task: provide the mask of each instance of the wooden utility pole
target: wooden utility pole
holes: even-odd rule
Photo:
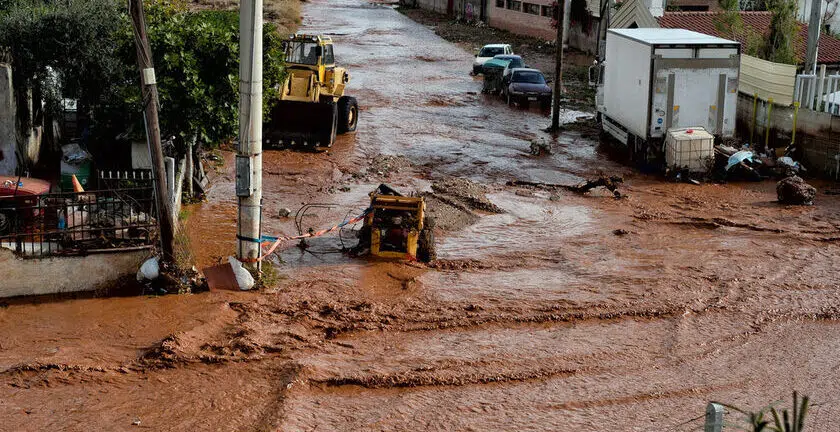
[[[818,54],[818,46],[821,29],[821,24],[822,12],[821,8],[822,4],[822,0],[812,0],[811,5],[811,10],[808,31],[808,36],[807,55],[805,63],[804,72],[806,74],[816,74],[816,69]]]
[[[158,212],[157,219],[162,245],[163,260],[172,262],[174,258],[174,228],[171,213],[172,204],[169,195],[169,190],[165,182],[166,176],[160,136],[160,128],[158,116],[158,97],[154,69],[144,16],[142,0],[128,0],[129,9],[132,21],[136,47],[138,64],[141,75],[141,86],[147,137],[155,179],[155,193]]]
[[[565,12],[565,0],[558,0],[556,3],[559,10],[555,11],[557,34],[556,38],[555,75],[553,95],[552,116],[552,121],[549,132],[558,132],[560,127],[559,120],[560,101],[562,88],[561,80],[562,72],[563,42],[563,19]]]

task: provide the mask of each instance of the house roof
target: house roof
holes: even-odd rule
[[[610,24],[610,28],[627,28],[634,24],[640,28],[654,28],[659,27],[656,20],[644,4],[639,0],[624,0],[615,15],[611,17]]]
[[[731,39],[733,35],[718,31],[715,24],[715,19],[720,12],[665,12],[663,16],[658,19],[659,26],[663,28],[681,28],[716,36]],[[828,34],[822,34],[820,37],[817,63],[834,64],[840,63],[840,40]],[[749,27],[760,34],[765,36],[769,34],[770,24],[772,13],[765,11],[742,11],[740,14],[745,27]],[[808,26],[799,22],[798,34],[794,41],[797,57],[802,61],[807,54]],[[748,39],[745,34],[736,35],[735,39],[745,45]]]

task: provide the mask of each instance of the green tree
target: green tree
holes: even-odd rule
[[[117,134],[132,130],[142,135],[142,105],[133,33],[124,3],[117,0],[63,0],[57,2],[35,0],[15,3],[0,10],[0,46],[8,47],[12,58],[16,94],[22,97],[18,101],[18,118],[27,120],[19,125],[22,130],[43,121],[37,113],[29,113],[25,95],[32,93],[34,100],[46,102],[48,107],[56,107],[61,97],[76,98],[83,110],[93,114],[95,139],[110,146]],[[162,132],[174,136],[180,144],[194,136],[211,145],[236,136],[238,121],[238,11],[188,11],[182,2],[166,0],[146,0],[147,25],[151,42],[158,84]],[[282,37],[270,23],[264,27],[264,97],[266,112],[276,99],[276,89],[284,78]]]
[[[740,13],[739,3],[738,0],[719,0],[719,4],[722,10],[722,11],[719,15],[715,17],[714,22],[716,28],[719,32],[724,34],[734,40],[737,40],[739,35],[744,31],[744,25]]]
[[[20,126],[25,129],[38,120],[40,103],[33,104],[36,112],[30,113],[25,99],[31,91],[34,97],[46,103],[48,111],[57,107],[57,95],[63,94],[78,98],[82,106],[94,106],[112,97],[113,83],[124,67],[116,56],[115,45],[110,36],[126,23],[113,0],[75,0],[53,4],[34,2],[8,2],[7,7],[0,12],[0,46],[6,47],[11,55],[15,90],[18,100],[18,117]],[[54,88],[54,77],[62,84],[60,88]]]
[[[765,50],[764,59],[774,62],[788,64],[797,64],[798,62],[794,47],[794,38],[798,35],[799,25],[796,19],[797,4],[796,0],[769,0],[768,7],[772,14],[770,29]]]
[[[162,130],[176,137],[176,142],[182,143],[194,136],[203,142],[217,143],[235,136],[238,126],[239,17],[237,11],[211,11],[189,12],[183,5],[163,0],[157,0],[147,4],[147,22],[158,82]],[[284,78],[282,38],[271,23],[264,25],[264,105],[266,114],[277,98],[277,88]],[[123,40],[122,52],[133,59],[134,42],[129,33]],[[139,103],[140,93],[135,81],[128,101]]]

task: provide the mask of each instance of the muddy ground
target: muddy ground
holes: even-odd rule
[[[265,233],[296,234],[294,220],[278,216],[279,208],[298,209],[302,203],[332,204],[303,217],[303,229],[326,227],[367,207],[367,193],[384,181],[403,191],[427,194],[434,210],[450,214],[449,224],[438,224],[438,262],[431,266],[350,259],[341,250],[353,241],[351,231],[312,240],[306,251],[289,244],[269,260],[275,271],[269,287],[257,292],[211,292],[202,294],[9,303],[0,309],[0,430],[468,430],[699,431],[706,402],[713,399],[755,409],[799,391],[814,400],[808,430],[835,430],[840,407],[837,397],[840,374],[840,294],[836,269],[840,263],[840,198],[826,195],[820,183],[814,207],[784,206],[775,202],[775,183],[677,184],[632,171],[611,157],[607,147],[575,127],[550,140],[553,153],[532,157],[528,147],[549,121],[544,113],[511,109],[480,94],[481,80],[468,76],[473,55],[387,6],[358,0],[313,0],[306,4],[303,30],[333,34],[338,58],[352,73],[349,90],[363,106],[358,132],[341,137],[329,154],[272,151],[264,153]],[[187,229],[200,268],[233,254],[236,216],[232,154],[228,152],[205,202],[193,208]],[[580,195],[558,188],[507,186],[509,180],[572,185],[604,173],[624,176],[621,200],[604,190]],[[582,113],[564,110],[563,117],[570,122]]]

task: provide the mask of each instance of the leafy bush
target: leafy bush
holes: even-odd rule
[[[50,69],[62,84],[58,92],[36,91],[53,106],[61,96],[80,99],[79,107],[93,114],[96,136],[101,143],[110,143],[117,134],[130,130],[141,136],[143,112],[133,32],[124,2],[116,0],[73,0],[44,3],[19,2],[0,13],[0,46],[9,46],[12,56],[16,90],[23,95],[27,89],[50,89]],[[146,19],[158,84],[162,134],[176,136],[176,143],[183,143],[193,135],[206,143],[215,144],[236,136],[238,123],[239,16],[237,11],[189,11],[183,2],[175,0],[147,0],[145,7]],[[284,78],[282,38],[273,24],[265,23],[264,30],[264,104],[266,113],[277,97],[276,88]],[[22,100],[18,105],[19,113],[25,104]]]

